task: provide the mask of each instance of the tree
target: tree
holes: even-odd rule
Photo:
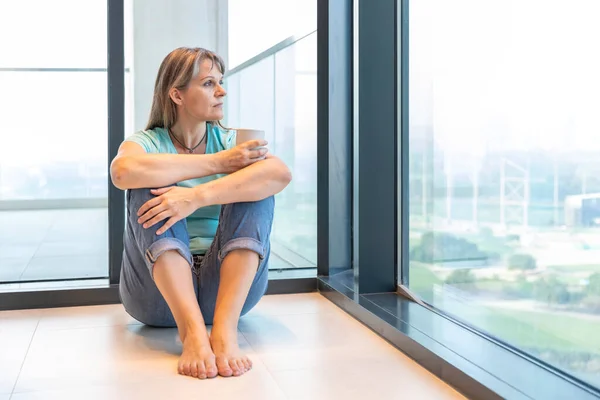
[[[586,291],[589,296],[600,296],[600,273],[596,273],[590,276],[588,285]]]
[[[422,235],[420,243],[411,249],[409,256],[411,260],[427,263],[442,262],[451,262],[469,260],[478,260],[485,261],[489,258],[488,254],[480,250],[476,244],[465,239],[445,232],[428,232]]]
[[[594,295],[587,297],[583,299],[581,303],[583,307],[594,313],[600,313],[600,296]]]
[[[534,293],[534,284],[526,279],[523,275],[519,275],[514,283],[506,283],[504,286],[504,292],[508,295],[517,297],[522,298],[529,298],[533,297]]]
[[[533,270],[537,268],[536,259],[532,256],[528,254],[514,254],[509,258],[508,263],[508,268],[512,270],[518,269],[519,270]]]
[[[446,278],[445,283],[450,284],[471,284],[475,282],[475,277],[471,271],[467,269],[459,269],[454,271]]]
[[[542,279],[536,282],[534,289],[534,295],[537,300],[545,302],[548,304],[567,304],[571,300],[571,296],[566,284],[560,281],[556,277],[552,276],[551,277]]]

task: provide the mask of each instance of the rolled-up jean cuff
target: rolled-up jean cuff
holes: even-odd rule
[[[188,246],[177,238],[168,237],[166,238],[162,238],[151,244],[147,250],[146,248],[145,257],[150,274],[153,280],[153,270],[156,260],[165,252],[171,250],[177,251],[188,263],[192,267],[193,265],[192,256]]]
[[[243,237],[239,238],[236,238],[229,241],[223,246],[219,252],[218,257],[221,262],[227,256],[229,252],[236,250],[243,249],[250,250],[256,252],[261,260],[265,258],[265,246],[259,241],[255,239],[247,237]]]

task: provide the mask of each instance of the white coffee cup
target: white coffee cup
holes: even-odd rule
[[[247,129],[236,129],[236,145],[253,140],[264,140],[265,136],[265,132],[263,130]],[[260,146],[256,148],[266,148],[266,146]]]

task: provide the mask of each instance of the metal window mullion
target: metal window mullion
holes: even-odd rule
[[[317,158],[318,176],[317,180],[318,246],[318,275],[327,276],[336,272],[350,269],[352,265],[352,35],[352,0],[319,0],[317,4],[317,126],[318,133],[317,146]]]
[[[398,95],[397,56],[398,49],[396,28],[397,0],[358,0],[358,42],[359,51],[358,70],[358,101],[359,123],[358,138],[360,157],[358,168],[359,185],[358,189],[358,225],[360,230],[358,234],[358,288],[360,294],[390,292],[395,292],[397,284],[398,240],[397,220],[398,215],[397,142],[398,120],[397,109]]]
[[[124,137],[125,113],[125,87],[124,32],[124,0],[107,0],[108,30],[107,78],[108,102],[108,166],[116,155],[119,147]],[[124,193],[113,185],[109,175],[108,181],[109,248],[109,278],[111,284],[118,284],[121,265],[123,246],[123,236],[125,220],[125,200]]]
[[[409,100],[409,0],[398,0],[400,4],[398,8],[397,25],[397,40],[399,45],[398,74],[399,93],[398,112],[399,117],[398,126],[399,131],[398,150],[399,159],[398,163],[399,211],[398,216],[399,230],[398,250],[400,271],[399,282],[408,288],[409,281],[409,213]]]

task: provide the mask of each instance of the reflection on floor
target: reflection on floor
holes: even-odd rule
[[[57,399],[163,399],[167,398],[270,399],[365,399],[373,398],[412,399],[463,399],[460,395],[319,294],[308,294],[267,296],[247,315],[240,320],[239,337],[241,346],[254,362],[254,369],[240,378],[220,378],[204,381],[177,375],[176,364],[181,348],[174,329],[156,329],[143,326],[126,314],[121,305],[0,312],[0,400]]]
[[[24,211],[0,211],[0,282],[15,282],[63,279],[104,278],[108,276],[108,209],[104,208],[91,209],[46,210]],[[312,266],[296,254],[274,241],[270,269],[286,269]]]
[[[0,282],[32,280],[80,278],[95,277],[106,277],[108,272],[108,221],[107,208],[101,209],[38,210],[32,211],[0,211],[0,221],[3,228],[0,232]]]

